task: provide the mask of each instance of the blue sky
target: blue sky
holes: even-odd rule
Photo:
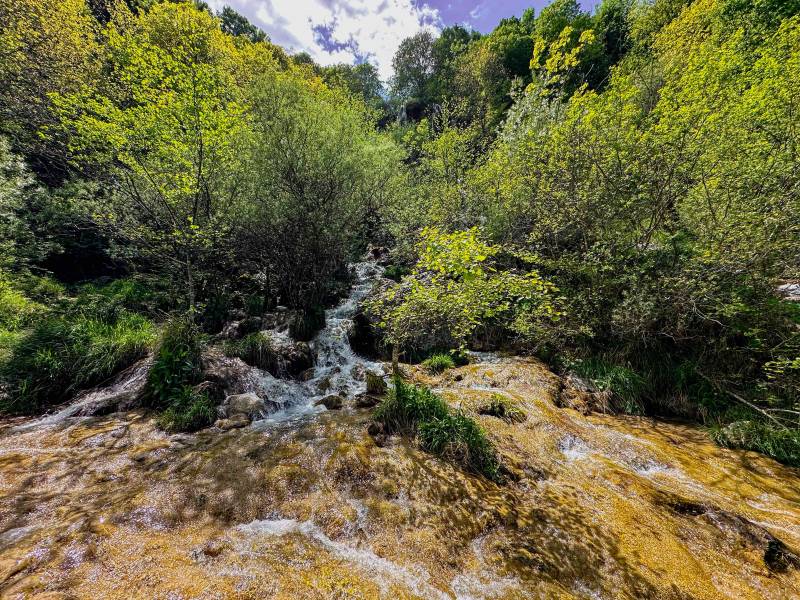
[[[212,0],[208,3],[218,11],[227,4],[244,15],[270,35],[272,41],[292,52],[307,51],[319,64],[351,63],[367,60],[376,65],[385,81],[391,74],[391,60],[398,45],[404,38],[426,29],[435,32],[448,25],[460,23],[483,32],[491,31],[501,19],[513,15],[520,16],[526,8],[533,7],[538,12],[549,0]],[[583,7],[591,7],[593,2],[582,0]]]

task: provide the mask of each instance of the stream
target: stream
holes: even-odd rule
[[[383,372],[383,366],[358,357],[351,351],[346,334],[357,306],[381,271],[374,264],[355,264],[355,284],[349,297],[326,314],[327,325],[311,344],[317,366],[306,381],[285,381],[253,369],[253,386],[277,408],[243,429],[168,435],[157,428],[152,414],[139,410],[85,417],[86,407],[112,395],[133,393],[143,374],[134,368],[123,381],[85,395],[55,414],[35,420],[11,420],[0,424],[0,595],[4,598],[140,598],[189,599],[255,598],[520,599],[524,598],[785,599],[800,597],[800,565],[793,562],[800,551],[800,473],[757,454],[719,448],[698,427],[643,418],[583,414],[554,405],[560,380],[534,359],[479,354],[471,364],[434,377],[409,366],[411,377],[436,389],[448,402],[470,412],[494,393],[515,400],[528,416],[524,423],[509,423],[487,415],[477,416],[515,477],[503,486],[472,476],[395,436],[382,448],[366,433],[371,411],[351,407],[329,412],[314,402],[332,391],[349,398],[363,391],[365,369]]]

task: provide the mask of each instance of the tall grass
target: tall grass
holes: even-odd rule
[[[453,358],[449,354],[437,353],[432,355],[421,363],[430,373],[437,374],[441,373],[449,369],[455,368],[456,364]]]
[[[205,341],[200,328],[187,316],[174,318],[165,325],[161,337],[148,378],[146,396],[149,405],[162,411],[158,419],[160,426],[168,431],[195,431],[211,424],[215,417],[214,403],[205,392],[196,391],[195,386],[200,382],[202,371],[201,359]]]
[[[383,424],[386,431],[405,434],[416,438],[424,450],[452,461],[469,471],[479,474],[498,482],[502,480],[501,467],[495,448],[477,423],[460,411],[452,411],[442,399],[427,388],[410,385],[396,379],[388,395],[376,409],[375,418]]]
[[[155,337],[154,325],[147,319],[134,313],[123,311],[113,318],[99,318],[78,314],[45,318],[19,337],[15,342],[7,360],[0,369],[0,374],[8,387],[8,396],[0,406],[6,412],[29,413],[66,400],[77,391],[100,383],[147,354]]]
[[[601,357],[593,357],[573,362],[569,366],[574,373],[589,382],[600,391],[610,391],[619,409],[626,414],[642,414],[644,410],[642,398],[647,388],[647,380],[630,368],[608,361]]]
[[[710,430],[710,435],[715,442],[725,447],[737,449],[753,450],[769,456],[782,463],[796,467],[800,467],[800,429],[792,428],[780,428],[759,418],[754,415],[752,419],[735,421],[725,426],[715,425]]]

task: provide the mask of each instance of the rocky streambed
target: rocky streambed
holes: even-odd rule
[[[449,402],[473,413],[498,446],[515,479],[501,486],[467,474],[393,436],[380,448],[366,432],[371,412],[347,402],[342,410],[317,409],[239,429],[170,436],[158,430],[152,417],[138,410],[99,417],[73,417],[21,427],[19,422],[3,424],[0,438],[0,593],[7,598],[648,598],[792,598],[800,596],[800,475],[760,455],[717,448],[699,428],[632,417],[588,416],[555,406],[559,380],[536,360],[486,358],[434,378],[416,372],[413,376],[438,389]],[[496,393],[514,401],[526,419],[507,420],[477,413],[477,407]]]

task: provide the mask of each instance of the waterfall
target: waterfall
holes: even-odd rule
[[[366,297],[375,281],[381,276],[383,269],[374,262],[362,262],[351,265],[355,280],[349,295],[337,306],[326,311],[325,326],[315,337],[310,344],[314,357],[314,368],[312,376],[306,381],[299,381],[279,379],[267,373],[261,373],[257,382],[258,392],[277,409],[252,423],[254,428],[266,428],[273,424],[297,419],[312,413],[321,412],[324,408],[314,405],[316,401],[330,394],[338,394],[344,397],[349,397],[365,391],[365,372],[369,370],[384,375],[382,364],[364,359],[356,355],[350,346],[348,334],[353,326],[353,320],[360,302]]]

